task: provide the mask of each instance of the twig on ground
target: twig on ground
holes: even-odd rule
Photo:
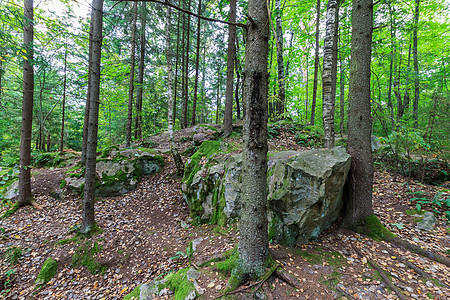
[[[351,243],[352,247],[357,253],[361,258],[366,257],[367,261],[380,275],[383,281],[389,288],[395,292],[400,299],[405,300],[406,300],[406,298],[404,294],[392,283],[386,275],[384,270],[380,267],[373,261],[363,254],[361,250]]]

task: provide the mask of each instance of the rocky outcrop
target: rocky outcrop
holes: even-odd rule
[[[342,146],[333,149],[313,150],[301,152],[286,151],[269,154],[268,171],[268,198],[269,238],[276,242],[289,245],[301,244],[316,238],[320,233],[331,225],[338,217],[343,204],[343,190],[350,164],[350,157]],[[182,191],[191,210],[191,217],[200,221],[223,224],[239,216],[241,203],[241,168],[242,162],[241,155],[227,156],[220,153],[220,148],[215,155],[203,156],[203,160],[207,160],[204,166],[186,174],[182,186]]]
[[[98,158],[96,168],[97,175],[96,192],[96,196],[115,196],[123,194],[135,189],[140,179],[144,175],[149,175],[158,172],[164,164],[164,159],[159,154],[159,152],[152,149],[140,148],[142,149],[111,149],[106,153],[102,153],[103,158]],[[84,186],[84,174],[81,169],[67,175],[65,180],[68,187],[72,190],[81,193]]]

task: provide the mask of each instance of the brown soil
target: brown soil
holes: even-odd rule
[[[16,274],[10,277],[11,283],[1,293],[2,297],[10,299],[121,299],[138,285],[159,278],[168,273],[190,265],[188,258],[172,259],[178,251],[185,252],[190,241],[200,241],[192,258],[192,266],[196,266],[210,258],[234,247],[238,241],[239,234],[236,223],[223,228],[212,225],[193,226],[189,223],[188,208],[180,191],[180,178],[176,176],[173,162],[166,157],[167,166],[157,175],[144,178],[136,190],[122,196],[98,199],[95,209],[97,222],[102,231],[91,238],[91,243],[96,242],[103,247],[96,260],[109,267],[104,274],[91,275],[85,267],[71,268],[72,257],[78,247],[78,243],[58,244],[62,240],[73,237],[72,227],[81,222],[80,199],[73,195],[62,195],[58,191],[63,169],[48,170],[44,169],[37,170],[33,183],[36,202],[44,209],[40,210],[30,206],[19,210],[11,217],[0,220],[1,235],[0,246],[2,252],[12,246],[21,247],[23,254],[16,265],[3,263],[0,268],[0,278],[4,279],[7,272],[14,269]],[[294,288],[281,279],[272,277],[263,284],[259,290],[249,289],[232,296],[237,299],[322,299],[397,299],[396,295],[388,288],[368,262],[373,261],[383,269],[391,280],[404,294],[407,299],[446,299],[450,292],[450,269],[446,266],[396,247],[386,242],[377,242],[355,233],[332,228],[322,234],[317,241],[293,248],[270,244],[272,255],[298,287]],[[408,200],[413,196],[407,191],[424,190],[430,198],[436,193],[437,188],[403,180],[395,183],[387,172],[376,172],[374,191],[374,207],[376,214],[389,229],[410,242],[448,256],[450,241],[447,222],[444,217],[439,218],[436,228],[430,232],[423,232],[415,228],[418,216],[407,216],[404,210],[414,208],[414,203]],[[228,278],[217,272],[213,263],[199,269],[201,275],[198,281],[204,292],[200,299],[213,299],[223,294]],[[57,275],[41,289],[35,291],[34,282],[44,262],[49,256],[59,260]],[[270,148],[279,150],[298,149],[292,135],[284,133],[280,139],[272,140]],[[406,261],[413,263],[425,272],[430,278],[423,277],[407,266]],[[360,249],[365,257],[359,256],[353,247]],[[402,224],[405,228],[399,229],[394,224]]]

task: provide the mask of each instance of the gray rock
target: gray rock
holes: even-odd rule
[[[6,190],[4,196],[7,199],[15,199],[17,196],[19,191],[18,186],[19,188],[19,180],[15,180]]]
[[[140,290],[140,300],[143,300],[152,299],[159,295],[159,287],[163,285],[167,281],[164,279],[160,280],[157,280],[141,285]]]
[[[163,164],[162,157],[157,155],[159,152],[149,149],[136,149],[114,150],[110,152],[110,156],[107,158],[98,159],[96,167],[97,177],[97,186],[95,196],[115,196],[124,194],[135,189],[139,181],[143,175],[150,175],[159,171]],[[81,192],[80,190],[85,181],[84,176],[78,178],[69,176],[65,178],[68,188],[76,192]]]
[[[429,231],[433,230],[436,223],[437,223],[437,219],[436,218],[432,212],[425,212],[425,214],[423,216],[423,220],[417,224],[417,228],[418,228],[425,231]]]
[[[305,243],[317,237],[321,232],[329,227],[338,217],[343,204],[343,189],[350,166],[350,157],[342,146],[333,149],[313,150],[301,152],[287,151],[269,154],[268,171],[268,200],[269,236],[276,242],[291,245]],[[191,216],[200,218],[207,221],[213,220],[223,223],[240,215],[241,197],[241,173],[242,159],[241,155],[235,155],[226,158],[214,157],[193,176],[192,184],[182,183],[182,191],[187,202],[191,209]]]

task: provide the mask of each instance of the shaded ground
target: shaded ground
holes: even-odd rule
[[[212,256],[234,247],[237,243],[238,233],[236,224],[221,228],[211,225],[193,226],[189,224],[188,208],[180,192],[180,178],[176,177],[173,163],[166,157],[167,166],[159,174],[144,179],[136,190],[123,196],[99,199],[96,203],[96,219],[103,232],[91,238],[91,244],[97,242],[102,248],[95,260],[108,267],[104,274],[91,275],[85,267],[71,268],[72,255],[78,250],[78,243],[57,244],[63,240],[73,237],[72,227],[81,222],[80,199],[70,194],[58,199],[58,193],[50,195],[49,191],[57,191],[63,170],[38,170],[33,186],[37,202],[44,209],[38,210],[31,206],[20,210],[11,217],[0,221],[1,234],[0,247],[2,252],[12,246],[21,247],[23,254],[16,265],[1,264],[2,279],[9,270],[15,270],[9,290],[2,293],[2,297],[10,299],[121,299],[138,285],[163,276],[168,273],[190,265],[187,258],[174,258],[178,251],[185,252],[190,240],[199,243],[192,257],[192,265],[197,266]],[[405,295],[407,299],[446,299],[450,292],[450,268],[384,242],[378,242],[351,232],[337,230],[332,228],[321,235],[316,242],[293,248],[271,245],[273,255],[291,277],[296,278],[298,290],[278,279],[270,279],[255,293],[252,288],[232,296],[238,299],[252,298],[279,299],[397,299],[396,295],[388,289],[377,273],[367,262],[373,261],[387,272],[389,278]],[[433,232],[424,232],[415,228],[420,216],[407,215],[405,210],[415,208],[415,203],[408,200],[414,196],[407,191],[423,191],[432,198],[437,188],[403,180],[394,183],[389,173],[377,172],[374,189],[374,207],[377,215],[386,227],[408,241],[448,256],[450,240],[447,221],[442,216]],[[220,296],[225,288],[227,278],[217,272],[213,263],[199,270],[202,274],[198,281],[204,292],[201,298],[212,299]],[[44,262],[49,256],[59,260],[57,275],[40,290],[34,290],[34,282]],[[293,136],[286,134],[280,140],[272,141],[271,148],[282,150],[297,148]],[[425,278],[409,267],[407,262],[417,265],[430,278]],[[363,256],[358,255],[354,248],[360,249]]]

